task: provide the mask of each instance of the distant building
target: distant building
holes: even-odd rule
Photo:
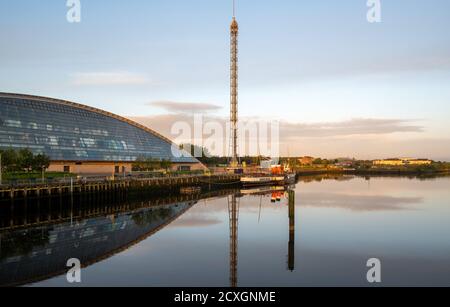
[[[340,167],[352,167],[354,165],[354,161],[342,161],[337,163],[336,162],[335,166]]]
[[[312,165],[315,159],[314,157],[306,156],[304,157],[302,157],[298,159],[299,163],[302,165]]]
[[[428,159],[424,159],[404,158],[394,158],[390,159],[378,160],[373,161],[373,165],[378,166],[399,166],[418,165],[431,165],[433,161]]]
[[[413,160],[409,160],[408,163],[410,165],[431,165],[433,161],[426,159],[411,159]]]
[[[351,167],[353,167],[356,161],[354,160],[356,159],[346,158],[338,158],[337,161],[337,163],[335,163],[335,166],[340,167],[346,168]]]
[[[172,170],[201,170],[206,169],[201,163],[186,152],[181,151],[168,139],[148,128],[130,120],[111,113],[76,103],[48,98],[25,95],[0,93],[0,148],[24,149],[28,148],[35,154],[43,153],[50,157],[51,161],[49,171],[83,174],[125,174],[131,172],[133,162],[142,157],[158,161],[172,161]]]

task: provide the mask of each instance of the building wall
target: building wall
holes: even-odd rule
[[[126,173],[130,173],[132,169],[132,163],[123,163],[101,162],[84,162],[80,164],[73,162],[52,162],[49,167],[48,171],[53,172],[65,172],[65,167],[69,168],[68,172],[81,175],[106,175],[113,176],[116,172],[116,167],[119,167],[119,174],[122,174],[124,170]]]
[[[404,165],[404,162],[401,160],[377,160],[372,163],[375,165],[379,165],[396,166],[400,166]]]
[[[81,175],[95,175],[108,176],[119,175],[124,173],[128,174],[132,172],[132,163],[122,162],[112,163],[114,162],[84,162],[80,163],[70,162],[52,162],[49,167],[48,171],[53,172],[66,172],[68,167],[68,172],[71,173]],[[171,168],[171,171],[178,171],[180,167],[186,167],[191,171],[208,170],[203,164],[199,163],[174,163]],[[119,173],[116,172],[116,167],[118,167]]]
[[[376,165],[395,166],[414,165],[431,165],[432,161],[431,160],[423,159],[388,159],[386,160],[377,160],[373,161],[373,164]]]
[[[200,163],[176,163],[172,165],[171,170],[172,171],[177,171],[181,168],[188,167],[190,168],[190,171],[205,171],[209,169],[204,165]]]
[[[411,165],[431,165],[432,163],[432,161],[430,160],[410,160],[409,163]]]

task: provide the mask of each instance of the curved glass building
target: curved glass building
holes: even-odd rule
[[[49,171],[62,171],[78,173],[121,173],[130,171],[132,163],[141,157],[172,161],[174,168],[183,169],[202,169],[203,165],[197,160],[186,153],[181,151],[168,139],[148,128],[130,120],[111,113],[87,106],[71,102],[49,98],[16,94],[0,93],[0,148],[6,148],[18,149],[29,148],[34,154],[43,153],[49,156],[52,161]]]

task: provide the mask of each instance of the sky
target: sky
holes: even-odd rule
[[[450,42],[450,2],[446,0],[381,0],[381,23],[369,23],[366,16],[369,9],[365,0],[287,0],[279,1],[257,0],[237,0],[237,15],[240,28],[239,45],[239,113],[241,118],[260,118],[270,121],[280,121],[280,150],[282,154],[370,159],[406,156],[450,161]],[[171,124],[181,120],[191,121],[193,113],[200,113],[209,119],[223,120],[229,116],[229,29],[232,11],[231,0],[81,0],[81,23],[68,23],[66,0],[0,0],[0,91],[38,95],[69,100],[106,110],[135,120],[173,139]]]

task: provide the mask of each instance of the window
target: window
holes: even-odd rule
[[[70,173],[71,172],[70,167],[71,166],[64,166],[64,172],[66,173]]]

